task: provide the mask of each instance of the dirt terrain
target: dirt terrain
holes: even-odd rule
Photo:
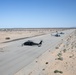
[[[3,47],[7,46],[6,45],[6,44],[2,42],[5,42],[14,41],[24,39],[30,37],[36,36],[45,35],[45,34],[54,32],[59,31],[66,30],[64,29],[52,29],[48,28],[50,29],[44,28],[46,29],[42,28],[44,29],[24,29],[26,28],[23,29],[19,28],[21,29],[18,28],[16,29],[0,29],[0,41],[1,45],[0,43],[0,48]]]
[[[29,65],[28,66],[17,73],[14,75],[25,75],[23,74],[27,75],[25,74],[30,75],[76,75],[76,29],[74,32],[69,35],[64,39],[62,39],[60,43],[52,50],[54,51],[51,51],[52,48],[47,51],[35,60]],[[21,73],[24,72],[25,71],[25,73]],[[34,66],[31,66],[32,65]]]
[[[7,42],[19,40],[24,39],[26,38],[35,36],[44,35],[46,33],[35,31],[0,31],[0,44],[1,42],[0,47],[5,47],[6,45],[6,44],[2,42]]]
[[[75,72],[76,68],[76,29],[74,29],[72,33],[68,34],[65,35],[68,35],[64,37],[64,39],[62,38],[58,43],[54,44],[54,46],[50,48],[45,52],[38,57],[32,62],[25,67],[24,67],[19,71],[14,74],[15,75],[76,75],[76,70]],[[49,31],[44,32],[40,31],[31,31],[33,32],[26,31],[22,31],[18,32],[20,31],[16,31],[8,32],[10,31],[6,32],[4,31],[2,32],[1,30],[0,35],[1,35],[0,40],[0,49],[5,47],[6,48],[10,48],[5,46],[10,46],[9,44],[3,43],[2,42],[10,41],[15,39],[19,39],[22,38],[22,39],[26,37],[39,36],[37,35],[49,34],[49,33],[51,34],[52,32],[56,32],[56,30],[52,30],[54,31],[51,31],[47,32]],[[6,38],[6,37],[10,37],[11,38]],[[1,49],[0,52],[2,52]],[[11,52],[13,52],[12,50]],[[46,38],[45,39],[46,41]],[[14,51],[15,53],[15,50]]]

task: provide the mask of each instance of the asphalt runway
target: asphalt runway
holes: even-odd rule
[[[67,39],[65,38],[75,30],[67,30],[63,32],[66,34],[61,34],[61,37],[50,36],[52,35],[50,34],[48,34],[40,36],[29,38],[21,40],[11,42],[7,43],[9,45],[6,47],[2,48],[3,52],[0,52],[0,75],[13,75],[24,67],[25,67],[33,61],[42,54],[49,49],[54,48],[55,48],[57,44],[62,40],[60,39]],[[39,43],[41,39],[42,40],[43,40],[42,46],[41,47],[35,46],[22,46],[22,44],[26,41],[28,40],[31,40],[37,43]]]

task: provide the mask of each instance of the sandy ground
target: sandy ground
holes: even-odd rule
[[[1,28],[0,31],[0,43],[7,41],[8,41],[21,38],[35,36],[44,34],[51,33],[58,31],[64,31],[66,29],[36,29],[38,30],[34,29],[35,30],[31,29],[22,30],[16,29],[18,30],[13,29],[5,30],[3,31]],[[2,31],[1,32],[1,30],[2,30]]]
[[[21,71],[15,74],[16,75],[76,75],[76,31],[64,39],[61,40],[63,41],[59,43],[53,50],[52,52],[51,49],[50,49],[35,60],[25,68],[23,69],[21,69]],[[34,36],[44,34],[43,32],[36,32],[22,31],[18,32],[20,31],[5,32],[2,32],[1,30],[0,35],[0,43],[7,41],[9,41],[15,39],[21,38]],[[0,48],[4,47],[7,45],[5,44],[0,44]],[[26,68],[27,70],[26,69],[27,73],[28,74],[22,73],[22,71],[24,72]],[[11,39],[6,39],[8,37]],[[31,65],[33,66],[30,66]]]
[[[19,38],[28,37],[36,35],[43,34],[39,32],[35,32],[33,31],[34,32],[26,31],[12,31],[4,32],[6,31],[1,31],[0,34],[0,42],[2,42],[15,39]],[[9,37],[11,39],[6,39]]]
[[[44,32],[34,31],[0,31],[0,41],[1,45],[0,43],[0,48],[7,46],[6,45],[6,44],[2,42],[4,42],[11,41],[19,39],[22,39],[28,37],[36,36],[46,34]]]
[[[18,30],[19,31],[15,30],[17,31],[13,30],[9,29],[11,30],[0,31],[0,48],[5,47],[7,45],[2,42],[4,42],[11,41],[19,39],[23,39],[23,38],[35,36],[44,35],[44,34],[56,32],[58,30],[58,31],[62,31],[63,29],[42,29],[34,30],[36,29],[29,31],[31,30],[20,30],[22,31]],[[66,29],[64,29],[64,30],[65,30]]]
[[[51,50],[52,48],[47,51],[35,60],[25,68],[20,71],[14,75],[76,75],[76,31],[74,32],[64,39],[62,39],[62,40],[53,50],[52,52]],[[25,70],[25,74],[24,72]]]

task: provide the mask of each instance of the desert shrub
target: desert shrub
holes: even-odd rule
[[[38,62],[37,60],[36,63]]]
[[[45,63],[48,64],[48,62]]]
[[[63,57],[61,57],[62,55],[62,53],[58,53],[57,55],[59,57],[55,59],[57,60],[63,60]]]
[[[55,70],[54,73],[61,73],[62,74],[64,72],[57,70]]]
[[[62,62],[63,58],[64,57],[60,57],[55,59],[56,60],[61,60]]]
[[[11,38],[9,37],[4,38],[7,40],[8,40]]]
[[[72,58],[74,56],[69,56],[69,58]]]
[[[70,48],[73,49],[73,46]]]
[[[60,58],[56,58],[59,60],[63,60],[63,57],[58,57]]]
[[[65,54],[66,50],[66,49],[64,49],[63,51]]]
[[[62,53],[60,53],[56,54],[60,57],[62,56]]]
[[[41,69],[44,71],[46,69]]]
[[[59,49],[59,47],[54,47],[57,49]]]

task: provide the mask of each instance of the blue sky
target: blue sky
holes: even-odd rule
[[[0,28],[36,28],[45,27],[43,28],[48,27],[76,27],[76,0],[0,0]]]

